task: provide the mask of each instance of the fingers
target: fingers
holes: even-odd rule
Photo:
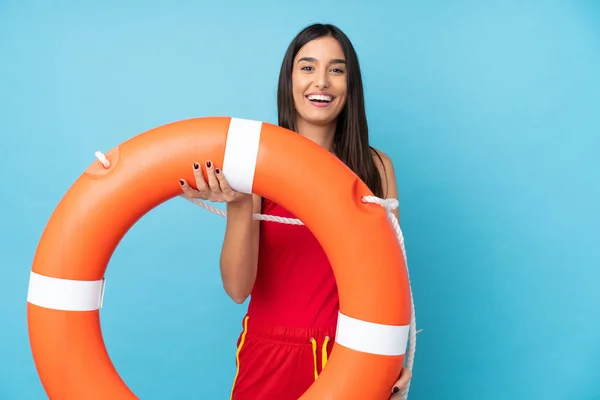
[[[215,175],[215,168],[211,161],[207,161],[206,164],[206,168],[208,179],[208,185],[211,191],[215,194],[220,191],[220,188],[219,183]]]
[[[410,370],[404,367],[401,372],[400,376],[398,380],[394,385],[392,391],[392,395],[390,399],[399,399],[404,393],[412,376],[412,374]]]
[[[206,161],[206,172],[208,179],[205,179],[200,164],[196,162],[193,165],[193,172],[197,189],[192,188],[186,180],[180,178],[180,184],[185,196],[191,198],[199,198],[204,200],[217,201],[221,201],[224,194],[221,188],[220,181],[224,181],[227,188],[231,191],[223,176],[222,172],[217,168],[216,169],[211,161]]]
[[[398,383],[399,384],[403,387],[407,386],[407,385],[412,377],[412,372],[407,368],[403,368],[401,372],[401,374]]]
[[[185,197],[192,198],[201,198],[201,196],[200,192],[196,190],[189,186],[188,182],[184,179],[180,179],[180,185],[184,194]]]
[[[224,175],[221,170],[217,168],[215,171],[216,177],[220,188],[225,196],[228,198],[232,197],[234,195],[234,191],[233,191]]]
[[[195,179],[197,189],[201,194],[206,195],[208,194],[208,186],[205,180],[199,163],[195,162],[193,165],[193,171]]]

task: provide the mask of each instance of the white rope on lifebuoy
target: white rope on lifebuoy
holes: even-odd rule
[[[398,241],[401,247],[407,268],[408,274],[408,266],[403,234],[399,224],[398,220],[393,212],[399,205],[398,199],[387,199],[374,196],[363,196],[362,201],[366,203],[377,204],[384,208],[389,221],[392,225]],[[416,334],[421,332],[416,330],[415,310],[412,291],[409,278],[409,285],[411,300],[411,319],[409,329],[409,346],[406,364],[406,368],[412,372],[416,347]],[[262,214],[253,214],[254,220],[260,220],[287,224],[296,225],[304,225],[299,219],[274,216]],[[226,212],[208,204],[201,199],[189,198],[182,195],[183,198],[215,214],[224,217],[228,217]],[[98,160],[106,169],[110,168],[111,164],[107,157],[101,151],[96,151],[95,155]],[[410,381],[402,393],[401,399],[407,399]]]
[[[403,235],[398,220],[392,211],[398,207],[399,203],[397,199],[384,199],[373,196],[364,196],[362,200],[368,203],[378,204],[384,208],[396,234],[399,243],[402,249],[408,274],[408,265]],[[416,330],[415,310],[413,298],[412,289],[410,286],[410,275],[408,279],[411,299],[411,319],[409,329],[409,347],[407,361],[407,368],[412,372],[416,347],[416,334],[420,332]],[[407,399],[410,382],[410,380],[402,393],[401,399]]]
[[[254,214],[253,217],[256,220],[261,220],[275,222],[294,225],[303,225],[303,223],[298,219],[267,215],[261,214]],[[213,206],[212,206],[200,199],[192,198],[188,198],[182,195],[180,196],[191,202],[215,214],[224,217],[228,216],[226,212]]]
[[[105,154],[99,151],[96,151],[95,154],[96,158],[98,159],[105,169],[106,169],[110,168],[111,164]]]

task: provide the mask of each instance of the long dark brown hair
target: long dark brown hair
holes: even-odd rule
[[[300,31],[290,44],[284,56],[280,71],[277,96],[278,118],[279,126],[297,132],[297,113],[293,97],[292,84],[292,75],[294,59],[300,49],[310,41],[327,36],[332,37],[338,41],[346,58],[347,70],[347,98],[346,103],[339,116],[337,121],[333,147],[334,154],[352,170],[369,188],[377,197],[383,197],[383,187],[380,174],[373,160],[373,151],[382,162],[378,152],[369,145],[368,128],[365,108],[362,78],[357,54],[349,38],[336,26],[329,24],[313,24]]]

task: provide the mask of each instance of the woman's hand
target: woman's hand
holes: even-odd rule
[[[211,161],[206,161],[206,168],[208,183],[204,178],[200,164],[196,162],[193,166],[193,172],[195,177],[195,181],[197,189],[193,189],[184,179],[180,179],[180,184],[186,198],[196,198],[213,202],[225,202],[230,203],[252,199],[252,195],[238,192],[232,189],[221,171],[217,168],[215,169]]]
[[[401,372],[400,376],[398,380],[393,387],[392,392],[392,396],[391,394],[390,400],[400,399],[407,386],[409,382],[412,377],[412,374],[410,370],[404,367]]]

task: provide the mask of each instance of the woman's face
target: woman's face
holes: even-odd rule
[[[304,120],[310,124],[319,125],[326,125],[334,122],[344,107],[347,97],[347,81],[346,60],[342,49],[337,40],[331,37],[323,37],[310,42],[300,49],[294,60],[294,65],[292,73],[292,88],[295,105],[299,118]]]

